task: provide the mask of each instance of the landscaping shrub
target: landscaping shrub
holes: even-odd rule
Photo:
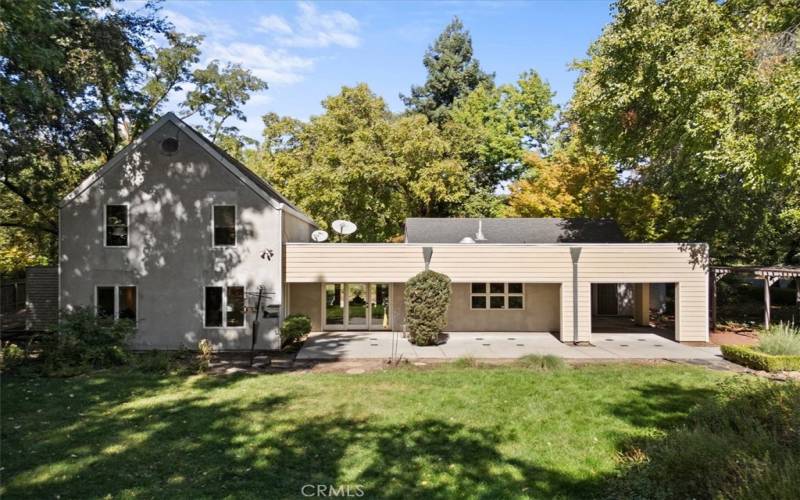
[[[722,498],[795,498],[800,484],[800,401],[800,383],[775,383],[749,377],[734,377],[722,383],[719,394],[692,412],[685,424],[662,435],[646,439],[630,446],[621,458],[621,474],[610,484],[609,495],[614,498],[645,498],[656,499],[679,498],[713,499]]]
[[[517,359],[516,364],[525,368],[538,370],[541,371],[552,371],[564,369],[568,366],[560,357],[553,355],[540,355],[530,354]]]
[[[793,371],[800,370],[800,356],[796,355],[774,355],[763,352],[755,347],[750,346],[722,345],[721,351],[724,358],[732,362],[754,369],[772,372],[781,371]]]
[[[447,323],[447,312],[450,301],[451,291],[450,280],[446,275],[429,270],[425,270],[408,280],[405,287],[405,294],[406,322],[410,341],[417,345],[432,345],[436,343],[439,335]]]
[[[124,364],[128,361],[127,341],[135,334],[135,323],[124,319],[118,320],[97,316],[91,308],[78,308],[73,311],[63,313],[56,332],[43,341],[41,356],[47,373],[55,375],[68,375],[92,368],[103,368]]]
[[[7,373],[12,372],[18,367],[23,364],[26,358],[26,354],[24,350],[17,345],[10,342],[6,342],[0,351],[0,370]]]
[[[282,347],[293,343],[309,333],[310,333],[312,327],[310,318],[308,316],[301,314],[293,314],[286,317],[280,329],[281,343]]]
[[[765,353],[775,355],[795,355],[800,356],[800,328],[795,327],[792,323],[782,323],[774,325],[767,331],[760,334],[758,345],[758,350]]]

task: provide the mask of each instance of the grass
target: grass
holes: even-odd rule
[[[688,366],[593,365],[573,369],[544,371],[517,366],[485,368],[448,365],[427,369],[407,368],[358,375],[301,373],[252,376],[172,376],[102,373],[68,379],[2,377],[2,498],[198,497],[263,498],[297,498],[304,484],[361,487],[367,498],[581,498],[601,494],[623,444],[682,422],[691,408],[715,393],[718,381],[728,375]]]

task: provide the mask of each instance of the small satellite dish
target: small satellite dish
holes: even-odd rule
[[[326,231],[322,230],[315,230],[311,235],[311,239],[315,242],[323,242],[327,240],[329,235]]]
[[[462,238],[459,243],[466,244],[474,244],[475,242],[476,241],[472,238],[468,236],[463,238]]]
[[[344,220],[336,220],[331,223],[331,228],[336,232],[342,235],[349,235],[355,232],[357,228],[356,224],[352,222]]]

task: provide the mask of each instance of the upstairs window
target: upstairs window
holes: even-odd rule
[[[522,283],[471,283],[470,303],[471,309],[488,309],[505,310],[524,309],[524,288]]]
[[[213,208],[213,246],[232,246],[236,245],[236,207],[231,205],[215,205]]]
[[[243,286],[231,286],[227,287],[213,286],[205,287],[205,327],[244,327],[244,322],[245,295]]]
[[[98,316],[116,319],[128,319],[134,321],[137,319],[137,290],[135,286],[98,286],[96,289],[96,310]]]
[[[105,212],[105,245],[111,247],[124,247],[128,246],[128,209],[127,205],[106,205]]]

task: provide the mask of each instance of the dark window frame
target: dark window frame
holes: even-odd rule
[[[230,328],[239,329],[246,328],[246,287],[239,285],[231,284],[233,285],[209,285],[204,287],[203,292],[203,328]],[[209,323],[209,314],[212,310],[208,306],[208,293],[209,289],[219,290],[219,319],[212,324]],[[232,307],[236,307],[235,303],[231,307],[232,297],[232,291],[240,289],[241,300],[239,309],[229,310]],[[237,317],[241,319],[236,320]]]
[[[237,226],[237,206],[233,204],[216,204],[212,206],[212,245],[215,247],[235,247],[237,244],[238,235]],[[232,227],[228,226],[217,225],[217,208],[222,209],[227,208],[233,210],[233,223]],[[224,234],[228,238],[224,241],[231,241],[229,232],[232,230],[232,243],[224,242],[218,242],[218,233],[221,240]]]
[[[519,311],[525,309],[525,284],[520,282],[487,282],[483,283],[471,283],[470,286],[469,302],[471,310],[512,311]],[[511,298],[517,298],[521,300],[521,307],[511,307]],[[510,292],[512,285],[522,291],[519,292]],[[476,306],[475,299],[479,299],[478,302],[483,302],[483,306]],[[499,285],[502,285],[502,292],[499,291]],[[474,290],[485,290],[482,292]]]
[[[135,285],[105,284],[95,285],[95,298],[94,303],[95,307],[95,311],[97,315],[117,320],[122,319],[128,319],[134,322],[138,322],[138,307],[139,303],[138,296],[138,287]],[[133,313],[131,318],[129,314],[121,314],[122,296],[123,289],[133,289]],[[110,314],[102,314],[100,305],[101,293],[101,289],[110,290],[112,302],[111,307]]]

